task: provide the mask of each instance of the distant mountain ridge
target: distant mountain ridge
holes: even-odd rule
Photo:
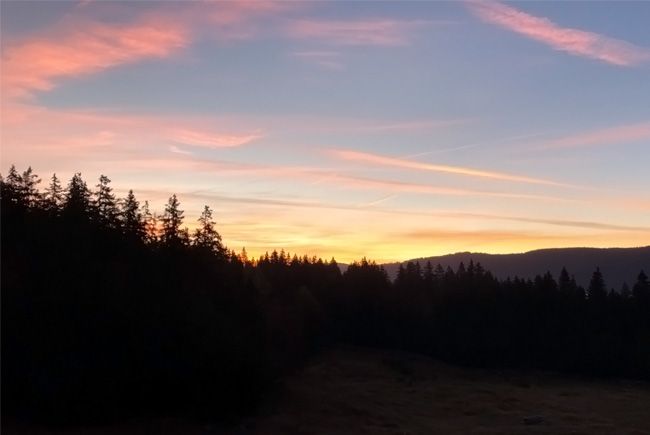
[[[418,262],[423,266],[429,260],[433,266],[440,264],[446,269],[449,265],[454,271],[462,261],[466,266],[472,259],[475,263],[480,262],[485,269],[490,271],[500,279],[517,276],[524,278],[533,278],[538,274],[542,274],[549,270],[556,279],[564,266],[570,274],[574,276],[579,285],[587,286],[596,267],[599,267],[604,276],[607,287],[619,290],[625,281],[631,288],[635,282],[640,271],[644,270],[646,274],[650,274],[650,246],[634,248],[556,248],[535,250],[518,254],[492,254],[463,252],[447,255],[413,259],[400,263],[387,263],[382,265],[391,279],[395,279],[400,264],[405,264],[409,261]]]

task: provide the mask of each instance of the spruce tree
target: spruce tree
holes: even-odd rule
[[[183,217],[184,211],[180,210],[180,204],[175,193],[169,199],[167,204],[165,207],[165,211],[161,219],[162,224],[161,235],[161,240],[164,245],[171,247],[175,247],[182,246],[185,238],[182,233],[181,226],[183,222]]]
[[[199,248],[215,254],[224,254],[224,249],[221,237],[215,228],[215,223],[212,217],[212,211],[209,206],[206,205],[198,220],[200,227],[195,230],[194,237],[194,245]]]
[[[43,200],[43,204],[46,211],[51,214],[58,214],[62,207],[64,202],[64,192],[62,187],[60,181],[56,175],[56,172],[51,177],[49,186],[45,190],[45,192]]]
[[[10,207],[17,208],[24,208],[25,206],[20,196],[20,191],[21,177],[13,164],[11,166],[8,175],[2,181],[2,194],[3,204],[9,205]]]
[[[25,205],[27,207],[32,208],[38,205],[40,202],[41,197],[37,187],[37,186],[42,180],[34,173],[30,165],[27,170],[23,172],[18,185],[18,192],[20,199]]]
[[[605,300],[607,296],[607,292],[605,284],[602,273],[600,271],[599,267],[597,267],[592,276],[588,289],[587,293],[589,301],[597,302],[601,302]]]
[[[77,218],[88,218],[91,210],[91,195],[86,183],[82,178],[80,173],[76,173],[72,178],[67,188],[63,210],[66,216]]]
[[[633,295],[636,303],[643,307],[650,307],[650,283],[647,276],[644,271],[641,271],[638,276],[637,281],[633,288]]]
[[[95,193],[95,198],[93,204],[96,213],[100,223],[108,227],[113,228],[117,226],[118,222],[117,218],[118,214],[115,197],[110,186],[111,181],[106,175],[101,175],[99,179],[99,184],[96,185],[97,189]]]
[[[121,211],[122,223],[124,234],[137,240],[144,241],[145,237],[145,224],[141,213],[139,204],[134,195],[133,190],[129,190],[127,196],[122,203]]]
[[[158,220],[156,216],[150,212],[149,201],[145,201],[143,205],[141,210],[141,214],[143,219],[144,231],[144,241],[149,244],[155,244],[158,240]]]

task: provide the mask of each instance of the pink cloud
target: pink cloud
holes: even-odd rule
[[[415,161],[350,150],[331,150],[330,153],[339,158],[346,160],[357,161],[369,164],[427,171],[447,173],[471,177],[486,178],[504,181],[520,182],[524,183],[557,186],[568,186],[564,184],[548,180],[530,177],[516,175],[500,172],[479,170],[471,168],[417,162]]]
[[[55,110],[31,105],[8,102],[2,108],[2,128],[1,132],[3,159],[9,162],[34,164],[30,159],[37,158],[54,164],[72,158],[91,158],[102,162],[119,155],[126,160],[142,155],[155,156],[170,152],[179,154],[192,151],[185,149],[189,146],[217,149],[217,148],[242,146],[262,136],[257,130],[246,126],[247,122],[240,120],[238,128],[225,127],[226,122],[212,117],[186,115],[182,114],[152,115],[73,110]]]
[[[256,36],[265,19],[297,8],[296,4],[289,2],[240,0],[242,1],[192,2],[181,5],[163,2],[145,14],[134,12],[127,4],[106,2],[98,2],[87,6],[62,19],[59,25],[39,34],[15,41],[5,42],[2,55],[2,91],[10,97],[24,97],[39,91],[48,91],[55,87],[58,80],[92,74],[124,64],[132,63],[142,60],[168,57],[200,36],[214,36],[221,41],[243,39]],[[129,23],[102,23],[96,12],[107,11],[113,14],[118,10],[120,15],[138,15]],[[96,18],[90,18],[94,10]]]
[[[73,32],[60,31],[27,39],[6,47],[2,56],[2,90],[10,96],[27,96],[36,91],[46,91],[52,89],[59,79],[95,73],[123,64],[150,58],[165,58],[188,43],[188,35],[185,28],[172,20],[156,17],[149,17],[134,24],[126,25],[111,25],[95,22],[85,22],[76,24]]]
[[[640,123],[613,127],[572,135],[557,139],[546,143],[542,148],[567,148],[582,147],[631,143],[650,139],[650,121]]]
[[[397,192],[450,196],[498,197],[497,198],[551,201],[556,202],[570,202],[574,200],[548,196],[489,191],[476,190],[452,188],[415,183],[410,183],[397,181],[333,175],[328,181],[332,181],[337,182],[345,187],[363,189],[374,189],[387,190]]]
[[[570,28],[562,27],[546,18],[533,16],[517,9],[497,2],[487,1],[471,1],[467,3],[471,11],[484,21],[501,27],[545,44],[556,50],[563,51],[575,55],[594,59],[618,66],[633,66],[650,60],[650,50],[636,46],[627,42],[591,32]]]
[[[558,202],[572,202],[576,200],[549,196],[495,191],[466,189],[400,181],[395,180],[366,178],[340,174],[321,168],[298,166],[280,166],[240,163],[179,156],[172,158],[132,158],[127,161],[107,161],[102,163],[109,163],[116,166],[116,170],[139,171],[160,170],[177,171],[210,172],[224,176],[259,177],[323,185],[339,189],[368,190],[376,190],[384,192],[403,193],[443,196],[463,196]]]
[[[172,145],[169,147],[169,151],[176,154],[187,155],[192,155],[192,153],[191,152],[177,147],[177,146]]]
[[[413,32],[416,28],[421,26],[426,21],[418,20],[367,19],[353,21],[333,20],[329,21],[319,20],[294,20],[287,28],[287,34],[291,37],[301,39],[313,39],[336,45],[363,46],[399,46],[408,45]]]
[[[294,9],[298,9],[305,5],[296,2],[259,0],[254,1],[246,0],[222,1],[209,2],[198,5],[191,15],[194,21],[205,21],[211,26],[208,31],[222,41],[251,39],[259,35],[265,23],[263,19],[290,12]]]
[[[253,141],[262,137],[260,134],[251,134],[237,135],[193,130],[185,128],[179,129],[172,129],[166,135],[169,139],[183,144],[211,148],[225,148],[241,146]]]

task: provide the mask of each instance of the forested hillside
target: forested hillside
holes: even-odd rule
[[[39,190],[40,179],[30,168],[21,173],[14,168],[1,181],[2,257],[2,414],[59,423],[112,420],[134,415],[207,414],[229,420],[252,411],[259,396],[279,377],[303,363],[309,355],[335,343],[350,343],[383,348],[403,349],[437,357],[452,363],[485,367],[545,368],[593,375],[650,378],[650,285],[646,273],[639,271],[636,281],[619,293],[608,291],[603,274],[595,267],[588,288],[580,287],[565,268],[557,278],[548,273],[529,279],[498,280],[480,264],[471,262],[454,268],[410,263],[400,269],[392,283],[383,268],[365,259],[350,265],[342,275],[335,261],[275,252],[253,260],[224,247],[209,206],[204,208],[194,233],[187,231],[180,200],[173,194],[159,218],[130,191],[125,198],[115,198],[108,177],[102,176],[92,191],[78,173],[64,187],[54,175],[44,190]]]
[[[536,250],[520,254],[492,254],[465,252],[410,260],[412,262],[440,264],[444,267],[450,266],[454,268],[462,262],[466,265],[471,261],[480,263],[497,277],[503,279],[516,276],[534,279],[535,275],[545,270],[558,275],[563,268],[569,269],[579,285],[588,286],[596,265],[606,277],[606,285],[608,289],[620,290],[625,283],[629,288],[636,281],[639,270],[650,268],[650,246],[635,248],[561,248]],[[392,263],[383,265],[390,277],[395,279],[400,264],[405,265],[409,261],[402,263]]]

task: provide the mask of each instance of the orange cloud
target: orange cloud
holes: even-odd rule
[[[471,11],[484,21],[501,27],[545,44],[556,50],[565,52],[575,55],[594,59],[618,66],[634,66],[650,60],[650,50],[619,40],[595,33],[571,28],[564,28],[545,18],[531,15],[512,7],[497,2],[487,1],[469,1],[468,5]]]
[[[551,141],[546,143],[542,148],[568,148],[607,145],[637,142],[650,139],[650,122],[644,122],[642,123],[612,127],[568,136]]]
[[[336,45],[361,46],[399,46],[408,45],[411,35],[416,28],[427,22],[419,20],[367,19],[367,20],[346,21],[340,20],[295,20],[287,27],[287,32],[290,37],[301,39],[313,39]]]
[[[543,179],[514,175],[505,173],[479,170],[468,168],[455,166],[441,165],[417,162],[410,160],[396,158],[361,152],[346,150],[331,150],[330,152],[337,157],[346,160],[357,161],[365,163],[409,169],[447,173],[465,176],[526,183],[566,187],[568,185]]]
[[[94,22],[86,22],[75,25],[75,30],[62,35],[52,34],[31,38],[7,47],[2,54],[2,90],[9,96],[27,96],[36,91],[46,91],[54,88],[56,80],[68,77],[74,77],[94,73],[123,64],[149,58],[161,58],[169,56],[172,52],[188,44],[188,35],[185,28],[172,20],[151,17],[130,25],[111,25]]]
[[[443,213],[438,214],[441,216],[482,219],[501,220],[528,223],[577,228],[595,230],[606,230],[630,232],[644,232],[650,234],[650,227],[626,225],[619,225],[599,222],[558,219],[530,218],[514,216],[484,214],[476,213]]]

